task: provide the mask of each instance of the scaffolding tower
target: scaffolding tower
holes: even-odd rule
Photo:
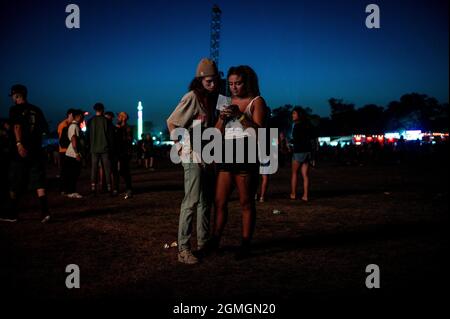
[[[219,54],[220,40],[221,20],[221,16],[222,12],[218,5],[214,5],[212,9],[211,28],[210,51],[210,57],[216,64],[218,68],[219,66]]]

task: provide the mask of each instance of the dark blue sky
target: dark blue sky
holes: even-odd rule
[[[129,111],[134,124],[138,99],[143,101],[144,119],[153,121],[157,127],[163,127],[165,119],[185,92],[200,58],[209,55],[211,6],[216,2],[223,10],[220,55],[220,69],[225,72],[230,66],[244,64],[252,66],[259,75],[262,94],[271,108],[286,104],[297,104],[310,107],[320,115],[329,115],[328,97],[342,98],[359,106],[370,103],[385,105],[405,93],[416,92],[427,94],[447,103],[449,82],[448,1],[361,1],[357,0],[327,1],[188,0],[180,1],[18,1],[2,0],[0,6],[1,53],[0,64],[0,116],[6,116],[10,101],[7,95],[11,84],[22,83],[29,87],[29,101],[40,106],[54,126],[70,106],[90,110],[95,102],[102,101],[110,111]],[[365,6],[370,3],[379,4],[381,11],[381,29],[366,29],[365,24]],[[81,11],[81,29],[65,29],[65,6],[70,3],[78,4]]]

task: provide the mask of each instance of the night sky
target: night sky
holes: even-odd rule
[[[137,103],[140,99],[144,106],[144,120],[153,121],[158,129],[163,127],[165,120],[185,92],[200,58],[209,55],[211,7],[216,2],[222,9],[222,28],[220,50],[220,69],[226,73],[230,66],[244,64],[252,66],[258,74],[262,93],[271,108],[287,104],[297,104],[312,108],[314,112],[324,116],[329,114],[328,98],[332,97],[343,98],[359,107],[369,103],[384,105],[406,93],[417,92],[434,96],[441,102],[448,102],[449,41],[448,1],[247,1],[227,0],[207,1],[195,0],[173,1],[18,1],[2,0],[0,6],[1,53],[0,58],[0,116],[6,116],[11,103],[8,95],[10,86],[16,82],[28,86],[30,102],[41,107],[53,127],[63,118],[66,108],[75,107],[92,111],[92,105],[98,101],[103,102],[108,110],[129,112],[134,125]],[[70,3],[78,3],[81,13],[81,29],[67,29],[65,7]],[[381,11],[381,29],[367,29],[365,7],[371,3],[379,4]]]

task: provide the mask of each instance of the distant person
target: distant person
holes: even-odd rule
[[[111,166],[109,157],[109,153],[112,148],[113,130],[112,132],[111,126],[104,114],[104,105],[101,103],[95,103],[94,108],[96,115],[90,120],[88,129],[89,131],[91,158],[91,192],[96,193],[97,189],[99,163],[103,164],[102,165],[107,185],[107,191],[111,193],[112,192],[111,177]]]
[[[129,118],[128,114],[125,112],[120,112],[117,118],[117,122],[115,134],[115,148],[117,156],[118,164],[118,169],[114,177],[115,185],[115,189],[119,192],[119,183],[120,185],[119,175],[124,179],[126,188],[124,199],[128,199],[132,197],[132,181],[131,177],[130,164],[132,153],[132,141],[133,141],[131,129],[127,123]]]
[[[144,156],[144,158],[145,168],[154,171],[154,143],[152,135],[149,133],[147,133],[144,140],[142,145]]]
[[[289,145],[288,139],[286,138],[285,134],[282,130],[279,134],[278,143],[278,149],[279,161],[280,167],[284,167],[286,163],[286,162],[289,158],[292,150],[291,149]]]
[[[189,157],[189,161],[182,162],[184,173],[184,188],[185,192],[180,210],[178,236],[178,261],[187,264],[196,264],[200,260],[192,253],[190,240],[192,233],[193,214],[197,213],[197,245],[198,251],[202,251],[209,240],[210,211],[212,202],[211,190],[214,186],[208,171],[208,166],[201,162],[200,155],[192,151],[191,140],[185,136],[181,142],[175,141],[176,145],[179,146],[182,157]],[[189,87],[189,91],[181,100],[167,120],[168,129],[171,134],[177,127],[189,129],[192,136],[194,120],[199,120],[202,129],[214,126],[215,108],[217,103],[219,76],[216,63],[208,59],[202,59],[198,65],[195,77]],[[194,158],[199,162],[194,162]]]
[[[305,202],[309,200],[309,169],[312,158],[313,146],[315,145],[314,140],[315,138],[313,128],[307,117],[305,111],[297,107],[292,110],[292,119],[294,123],[293,131],[292,135],[293,139],[293,154],[292,161],[291,184],[291,190],[290,199],[293,200],[297,199],[297,193],[298,173],[300,170],[303,180],[303,194],[301,198]]]
[[[270,168],[270,160],[264,163],[260,163],[260,171],[261,183],[259,199],[258,198],[258,194],[256,194],[255,199],[259,201],[260,203],[264,203],[265,202],[267,198],[266,196],[269,182]]]
[[[80,124],[83,120],[84,114],[81,110],[74,110],[72,114],[73,116],[73,122],[69,125],[67,134],[70,141],[70,143],[65,154],[66,157],[64,161],[66,162],[66,184],[65,188],[67,192],[67,197],[77,199],[84,197],[76,191],[77,182],[80,174],[81,169],[80,136]]]
[[[50,221],[50,215],[48,207],[48,201],[46,193],[46,162],[42,147],[42,138],[43,134],[48,133],[48,124],[40,108],[27,102],[27,88],[20,84],[12,86],[10,95],[14,104],[10,109],[10,114],[9,121],[11,125],[10,135],[11,159],[9,174],[10,200],[11,206],[8,212],[3,212],[2,221],[17,222],[17,209],[20,193],[24,190],[24,186],[28,185],[32,190],[36,190],[38,196],[42,223],[46,223]]]
[[[267,192],[269,184],[269,176],[271,173],[270,163],[270,159],[268,159],[259,162],[259,172],[261,183],[259,195],[259,200],[258,197],[258,192],[254,198],[260,202],[260,203],[264,203],[267,199]],[[265,149],[266,151],[270,149],[272,142],[278,143],[278,140],[272,141],[270,135],[270,127],[265,130],[266,134],[265,140],[266,142]],[[270,116],[270,110],[266,108],[266,114],[267,118],[264,122],[269,124]],[[259,146],[260,152],[261,153],[261,146]],[[263,154],[260,153],[262,159]]]
[[[65,188],[67,171],[65,168],[65,164],[64,159],[65,161],[66,154],[65,154],[70,143],[68,136],[68,126],[72,123],[73,119],[72,113],[75,110],[71,108],[66,111],[66,118],[59,123],[57,129],[58,137],[60,165],[59,182],[60,188],[59,188],[61,195],[64,195],[68,192]]]
[[[10,126],[7,119],[2,119],[0,122],[0,180],[2,181],[0,184],[0,209],[3,211],[8,208],[6,206],[9,201],[9,190],[8,175],[10,163]]]
[[[233,153],[234,159],[233,163],[222,163],[218,165],[218,173],[216,185],[215,206],[216,210],[213,237],[211,241],[211,247],[218,247],[226,224],[228,213],[228,203],[234,187],[238,189],[242,223],[242,239],[241,244],[235,256],[237,260],[247,258],[251,252],[251,242],[255,228],[256,218],[255,195],[260,164],[249,162],[249,144],[257,136],[253,137],[244,129],[251,128],[256,129],[266,127],[267,113],[268,109],[264,100],[260,95],[257,74],[248,66],[230,67],[227,75],[231,97],[231,105],[220,112],[220,115],[215,127],[224,133],[225,144],[227,140],[237,145],[239,140],[245,146],[244,163],[238,163],[235,150]]]
[[[109,150],[109,155],[111,170],[112,195],[116,197],[118,193],[118,189],[113,186],[118,185],[118,181],[115,179],[118,178],[118,168],[119,162],[116,141],[116,133],[117,129],[114,124],[114,120],[115,116],[113,112],[109,111],[104,113],[104,117],[108,120],[108,124],[112,133],[112,138],[113,136],[112,144]],[[102,185],[105,178],[104,174],[102,172]]]
[[[145,138],[145,134],[143,133],[142,133],[139,140],[138,140],[136,144],[137,162],[138,167],[142,167],[143,166],[144,152],[143,147],[143,143]]]

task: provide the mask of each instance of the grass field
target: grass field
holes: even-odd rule
[[[324,162],[312,171],[311,202],[289,201],[289,166],[270,178],[269,195],[267,203],[257,203],[257,220],[253,257],[243,261],[234,261],[233,251],[240,241],[240,211],[235,192],[230,205],[230,216],[223,240],[224,253],[204,260],[201,264],[190,266],[177,263],[176,248],[164,249],[162,245],[176,241],[179,208],[183,195],[182,169],[164,162],[154,173],[137,168],[132,171],[136,196],[130,200],[109,197],[106,193],[77,200],[64,198],[56,192],[55,170],[50,170],[50,203],[55,222],[47,225],[40,225],[36,199],[32,195],[23,203],[20,223],[0,225],[1,273],[2,290],[12,298],[66,300],[142,299],[172,303],[181,301],[208,302],[232,300],[283,301],[302,300],[303,296],[325,300],[350,296],[362,299],[376,296],[388,300],[404,295],[425,296],[436,294],[445,281],[448,221],[448,166],[441,162],[434,165],[427,163],[399,165],[339,166],[331,162]],[[381,273],[381,289],[369,290],[365,284],[367,264],[379,265]],[[81,276],[81,289],[66,289],[67,264],[78,264]],[[89,183],[87,169],[79,182],[81,193],[87,193]],[[281,215],[273,215],[273,209],[282,210]]]

